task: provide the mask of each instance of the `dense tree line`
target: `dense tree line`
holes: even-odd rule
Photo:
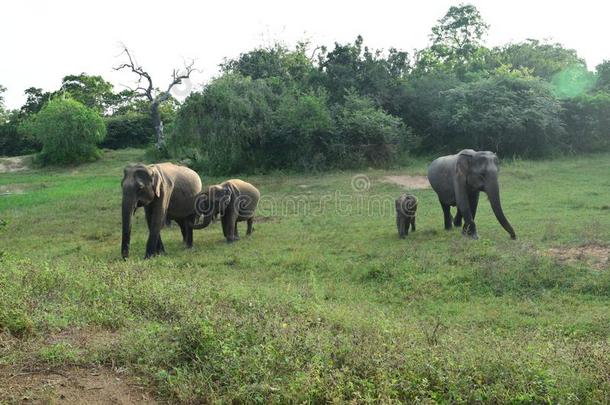
[[[406,154],[435,154],[455,151],[463,148],[488,149],[505,156],[541,157],[564,153],[610,150],[610,60],[590,71],[575,51],[557,44],[532,40],[491,48],[483,45],[488,28],[475,6],[463,5],[450,8],[431,30],[429,46],[412,54],[393,48],[386,51],[370,49],[360,36],[352,43],[334,45],[332,49],[302,43],[291,49],[280,44],[254,49],[222,64],[221,73],[180,105],[173,98],[161,106],[167,124],[167,141],[160,153],[214,173],[279,169],[312,170],[369,166],[383,167],[401,162]],[[108,134],[103,146],[116,148],[150,143],[154,131],[148,118],[150,103],[130,91],[116,92],[101,77],[82,75],[65,76],[59,91],[50,94],[34,88],[26,90],[28,100],[18,112],[0,111],[4,125],[0,125],[0,153],[24,152],[40,148],[39,139],[31,136],[20,122],[37,113],[48,99],[67,95],[104,116]],[[19,133],[8,138],[6,133]]]

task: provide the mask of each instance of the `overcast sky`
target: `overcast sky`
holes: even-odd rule
[[[430,29],[451,5],[458,5],[461,1],[439,0],[302,1],[258,0],[192,1],[178,0],[159,2],[151,1],[111,0],[101,1],[37,0],[7,0],[0,7],[0,84],[6,87],[5,101],[8,108],[19,108],[24,102],[23,90],[32,86],[56,91],[64,75],[84,72],[101,75],[121,90],[123,84],[131,84],[133,78],[129,74],[113,72],[112,67],[120,62],[120,42],[124,43],[133,51],[139,63],[151,72],[156,86],[165,87],[173,67],[180,67],[184,58],[194,58],[202,72],[193,77],[193,89],[218,73],[218,65],[226,57],[234,57],[257,46],[280,40],[289,45],[306,38],[312,43],[331,45],[335,42],[351,42],[360,33],[369,47],[386,49],[392,46],[409,51],[428,46]],[[605,59],[610,59],[610,24],[608,20],[610,8],[603,0],[562,1],[558,0],[474,0],[468,2],[477,6],[490,28],[487,44],[491,46],[532,38],[553,40],[575,49],[585,58],[590,69]]]

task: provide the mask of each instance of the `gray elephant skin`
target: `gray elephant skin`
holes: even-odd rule
[[[128,258],[131,232],[132,217],[138,207],[144,207],[149,234],[146,246],[145,259],[165,251],[160,234],[163,225],[174,219],[180,226],[184,242],[187,247],[192,247],[193,239],[193,231],[192,224],[196,217],[194,204],[195,198],[201,191],[202,185],[199,175],[189,168],[169,163],[147,165],[139,164],[127,166],[124,170],[124,176],[121,183],[123,192],[122,207],[122,239],[121,252],[123,258]]]
[[[415,196],[411,194],[405,193],[395,200],[396,216],[397,216],[396,221],[398,233],[400,238],[403,239],[409,234],[409,228],[414,232],[416,229],[415,220],[417,208],[417,200]]]
[[[499,163],[497,156],[491,151],[475,151],[471,149],[465,149],[454,155],[440,157],[431,163],[428,170],[428,178],[432,187],[437,194],[444,214],[444,221],[445,229],[452,229],[452,219],[450,211],[450,206],[457,206],[458,210],[453,223],[454,227],[460,226],[463,218],[464,222],[463,233],[475,239],[479,238],[474,220],[475,220],[480,191],[486,192],[493,211],[498,221],[509,234],[512,239],[516,239],[515,233],[504,213],[501,205],[498,179]]]
[[[220,215],[224,236],[229,243],[239,240],[239,235],[237,225],[238,222],[247,221],[247,235],[251,234],[253,230],[253,220],[258,202],[260,198],[260,193],[258,189],[251,184],[238,179],[231,179],[217,185],[213,185],[199,195],[196,200],[197,209],[197,213],[203,216],[203,222],[192,226],[196,229],[206,228],[213,219]]]

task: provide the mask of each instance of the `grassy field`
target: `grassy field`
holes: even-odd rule
[[[74,168],[34,170],[0,175],[0,186],[8,195],[0,196],[0,370],[4,370],[4,384],[21,370],[43,369],[60,372],[91,367],[121,371],[161,400],[188,402],[396,402],[610,402],[610,275],[607,258],[610,235],[610,155],[603,155],[535,162],[525,161],[504,162],[500,177],[504,209],[519,238],[512,242],[494,218],[486,199],[482,199],[476,220],[481,240],[473,241],[461,236],[459,230],[443,231],[441,210],[433,190],[415,190],[419,203],[416,232],[398,240],[392,203],[403,188],[382,181],[386,175],[425,174],[427,161],[415,161],[401,170],[348,172],[319,175],[242,176],[259,187],[264,197],[253,236],[230,246],[224,242],[219,224],[195,233],[194,249],[183,249],[177,225],[162,231],[167,255],[142,261],[146,232],[142,209],[137,212],[129,261],[120,259],[120,182],[123,165],[143,159],[141,150],[107,152],[102,161]],[[0,388],[0,403],[23,399]],[[225,180],[202,175],[204,185]]]

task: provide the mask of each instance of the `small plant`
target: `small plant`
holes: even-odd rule
[[[79,353],[77,349],[67,342],[61,342],[41,348],[38,353],[41,360],[46,363],[52,366],[56,366],[74,363],[77,361]]]

